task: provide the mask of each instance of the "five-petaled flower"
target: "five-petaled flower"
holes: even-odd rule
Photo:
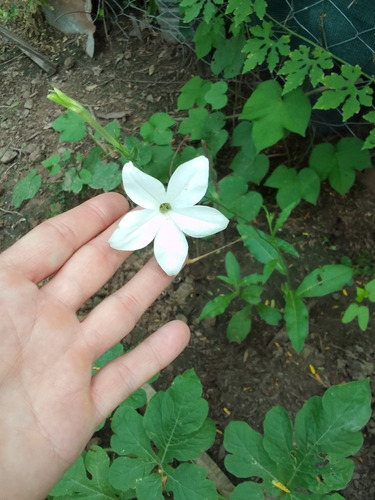
[[[188,246],[185,234],[194,238],[212,235],[226,228],[229,220],[216,209],[202,205],[196,205],[204,196],[208,187],[209,167],[207,158],[200,156],[179,166],[172,175],[166,189],[160,181],[141,171],[130,162],[126,163],[123,169],[123,182],[126,193],[131,200],[141,207],[126,214],[120,222],[118,227],[109,239],[110,246],[116,249],[130,251],[144,248],[154,239],[154,253],[157,261],[163,270],[169,275],[173,276],[180,271],[186,259],[188,251]]]

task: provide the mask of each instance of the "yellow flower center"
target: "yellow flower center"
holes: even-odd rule
[[[171,205],[168,203],[162,203],[159,208],[160,212],[164,214],[171,210]]]

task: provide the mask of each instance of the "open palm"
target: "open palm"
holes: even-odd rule
[[[80,323],[75,313],[83,303],[105,284],[129,254],[111,249],[107,241],[116,226],[116,221],[127,209],[125,198],[120,195],[109,193],[97,197],[66,213],[44,222],[0,255],[0,481],[2,498],[27,499],[42,499],[79,455],[100,421],[137,388],[174,359],[186,345],[189,335],[186,325],[177,321],[167,324],[126,355],[112,361],[92,377],[91,372],[92,364],[99,356],[131,331],[140,316],[170,282],[172,278],[166,275],[153,258],[122,288],[104,300]],[[51,278],[40,287],[41,281]]]

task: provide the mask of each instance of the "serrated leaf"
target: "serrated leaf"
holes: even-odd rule
[[[86,131],[86,126],[84,120],[74,112],[68,110],[51,123],[53,129],[60,132],[59,142],[77,142],[84,138]]]
[[[341,76],[334,73],[323,78],[321,83],[330,90],[325,90],[314,106],[315,109],[333,109],[342,104],[343,118],[343,122],[358,112],[361,106],[371,106],[372,102],[372,89],[369,84],[364,85],[360,87],[357,80],[361,77],[362,70],[358,65],[354,66],[344,65],[341,68]]]
[[[148,436],[156,445],[164,466],[174,458],[182,460],[197,458],[208,443],[212,445],[215,435],[211,424],[207,424],[208,404],[201,396],[202,387],[200,382],[193,370],[188,370],[182,375],[177,377],[165,393],[159,391],[150,401],[145,412],[143,423]],[[204,437],[202,432],[204,426],[208,437]],[[187,446],[180,446],[182,441]]]
[[[307,76],[310,78],[311,85],[315,88],[322,79],[324,74],[323,70],[333,68],[333,62],[329,52],[328,52],[319,47],[317,47],[312,50],[305,45],[300,45],[299,48],[290,53],[290,59],[285,62],[279,73],[282,74],[287,75],[283,91],[283,95],[301,86]]]
[[[276,81],[270,80],[260,83],[245,104],[239,119],[245,119],[253,122],[252,137],[256,146],[259,151],[276,143],[288,132],[294,132],[304,136],[310,117],[311,110],[309,100],[300,89],[295,90],[282,97],[282,89]]]
[[[66,500],[84,499],[91,500],[109,500],[115,498],[116,492],[109,482],[109,458],[106,452],[100,446],[92,446],[86,455],[85,459],[81,456],[68,470],[59,482],[50,493],[52,497],[62,497]],[[86,467],[90,474],[90,478],[87,476]]]
[[[266,61],[270,73],[274,70],[279,61],[280,56],[284,56],[289,54],[290,50],[289,44],[290,38],[288,35],[284,35],[276,37],[274,36],[273,23],[263,21],[262,26],[257,25],[249,29],[254,37],[249,39],[244,46],[243,51],[247,55],[243,69],[243,73],[253,70],[257,66]]]
[[[319,297],[324,296],[339,290],[345,285],[351,282],[353,274],[353,268],[340,264],[337,265],[326,265],[313,271],[305,277],[296,292],[299,297]]]
[[[246,307],[236,312],[231,318],[228,324],[227,329],[227,336],[229,340],[234,342],[241,343],[246,337],[249,333],[251,329],[251,307],[247,306]]]
[[[214,483],[206,478],[207,471],[204,468],[194,464],[181,464],[175,469],[171,469],[169,472],[167,481],[165,487],[168,492],[173,492],[173,496],[174,500],[216,500],[218,499],[216,488]]]
[[[286,325],[287,334],[297,354],[301,351],[308,333],[308,312],[306,307],[302,300],[296,291],[290,289],[289,287],[285,286],[284,289],[285,304],[284,311],[284,318]]]
[[[220,295],[216,297],[205,305],[198,319],[199,321],[207,317],[211,318],[221,314],[225,311],[231,301],[236,295],[235,293],[229,293],[231,294]]]
[[[19,208],[25,200],[33,198],[36,194],[40,187],[42,182],[42,178],[37,174],[37,169],[32,169],[24,178],[17,182],[14,189],[12,197],[12,201],[15,208]]]

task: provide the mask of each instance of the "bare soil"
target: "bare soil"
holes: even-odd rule
[[[179,88],[194,75],[203,70],[196,65],[194,56],[185,46],[167,44],[159,33],[149,28],[142,31],[142,39],[124,36],[124,32],[113,29],[108,39],[98,39],[95,58],[91,61],[83,51],[82,39],[61,34],[43,24],[38,37],[29,41],[59,66],[56,74],[49,76],[11,44],[0,44],[0,149],[7,150],[14,158],[0,165],[0,245],[3,250],[46,218],[70,208],[97,192],[89,191],[83,196],[68,195],[45,183],[35,198],[25,203],[17,210],[12,206],[12,193],[16,182],[35,167],[46,181],[48,174],[40,162],[63,148],[50,124],[63,110],[45,98],[50,87],[57,87],[86,105],[104,126],[116,112],[120,127],[126,135],[137,135],[141,124],[157,111],[174,111]],[[295,354],[283,327],[271,327],[254,317],[251,333],[242,344],[230,343],[226,337],[226,326],[233,309],[218,318],[197,322],[204,304],[223,286],[214,276],[224,273],[223,252],[186,267],[145,315],[137,327],[124,341],[127,346],[133,345],[163,323],[176,317],[187,322],[192,332],[191,344],[176,361],[164,371],[154,385],[156,389],[167,387],[176,375],[193,366],[201,381],[210,407],[210,415],[217,427],[217,439],[208,454],[223,468],[223,431],[230,420],[244,420],[260,432],[266,411],[276,405],[284,406],[292,418],[310,396],[321,395],[330,386],[371,376],[373,393],[375,376],[375,318],[372,310],[368,332],[361,332],[355,322],[343,326],[341,319],[343,312],[355,294],[355,285],[346,288],[347,296],[341,292],[309,303],[311,329],[301,354]],[[339,263],[341,256],[349,256],[353,261],[366,260],[370,267],[374,261],[375,201],[370,182],[359,183],[345,196],[340,196],[324,184],[317,206],[302,204],[294,211],[280,235],[293,243],[302,256],[300,262],[290,261],[296,281],[320,264]],[[375,422],[374,417],[363,431],[365,444],[354,458],[355,470],[352,482],[342,493],[346,499],[370,500],[375,498]],[[102,299],[129,279],[152,253],[151,248],[132,256],[107,285],[91,298],[80,313],[84,314]],[[230,241],[236,232],[229,230],[222,235],[204,242],[192,242],[190,256],[195,257]],[[232,248],[246,273],[257,265],[239,243]],[[273,281],[266,295],[281,307],[280,283]],[[292,155],[308,146],[302,141],[297,148],[292,145],[295,138],[288,143]],[[276,208],[273,192],[264,193],[271,208]],[[84,151],[92,144],[84,142],[73,147]],[[311,365],[317,370],[319,377],[312,375]],[[262,217],[256,222],[264,229]],[[225,175],[224,161],[220,168]]]

